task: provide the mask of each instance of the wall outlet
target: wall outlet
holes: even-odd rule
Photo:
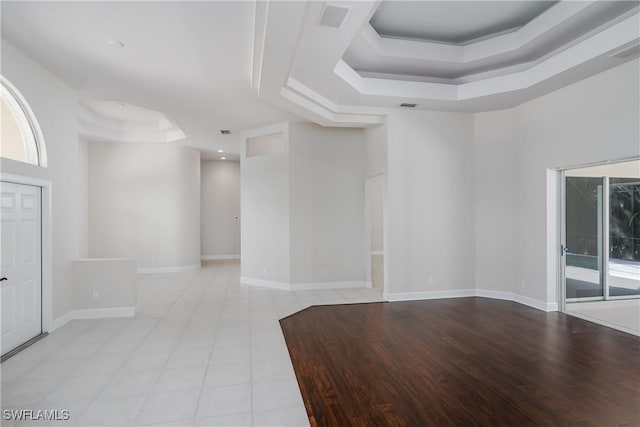
[[[329,272],[325,269],[323,269],[322,272],[323,276],[324,276],[326,277],[328,273]]]
[[[430,275],[428,279],[429,284],[433,285],[435,282],[434,276],[432,275]]]
[[[525,280],[521,280],[521,288],[526,288],[527,285]]]
[[[100,298],[100,293],[97,291],[93,291],[92,294],[92,299],[95,300],[99,300]]]

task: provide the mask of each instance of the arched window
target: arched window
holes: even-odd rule
[[[0,91],[0,100],[1,114],[0,157],[40,166],[46,167],[46,154],[40,129],[31,109],[15,87],[2,76],[0,76],[1,80]]]

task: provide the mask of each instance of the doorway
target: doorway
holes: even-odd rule
[[[42,333],[42,187],[0,181],[0,205],[2,213],[0,231],[1,238],[0,256],[1,260],[0,305],[2,310],[1,321],[1,349],[2,359]]]
[[[563,174],[563,232],[561,238],[562,271],[561,292],[565,312],[592,320],[640,335],[640,161],[627,161],[565,170]]]

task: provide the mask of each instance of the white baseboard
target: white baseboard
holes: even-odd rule
[[[457,290],[437,291],[408,292],[404,293],[383,293],[383,298],[387,301],[405,301],[468,297],[482,297],[516,302],[525,305],[547,312],[552,311],[557,311],[557,303],[548,303],[538,300],[513,293],[480,289],[461,289]]]
[[[74,315],[74,319],[78,320],[83,319],[113,318],[114,317],[131,317],[135,316],[135,307],[112,307],[110,308],[82,309],[78,309],[73,311]]]
[[[168,273],[187,272],[191,271],[195,271],[201,268],[201,264],[193,264],[193,265],[170,267],[146,268],[138,268],[137,271],[138,274],[149,274]]]
[[[393,293],[383,292],[383,298],[387,301],[401,301],[424,300],[434,299],[455,298],[476,296],[473,289],[462,289],[460,290],[436,291],[404,292],[402,293]]]
[[[284,282],[273,281],[244,277],[240,277],[240,283],[251,285],[264,287],[283,290],[289,290],[289,284]]]
[[[369,281],[351,281],[329,282],[296,283],[291,283],[265,280],[245,277],[241,277],[239,282],[246,284],[271,288],[276,289],[293,291],[312,290],[335,289],[366,288],[371,288],[373,284]]]
[[[201,260],[205,261],[206,260],[239,260],[240,258],[240,254],[228,254],[226,255],[203,255],[201,256]]]
[[[80,309],[71,310],[53,321],[53,326],[51,332],[63,326],[71,320],[93,319],[123,317],[131,317],[135,316],[135,307],[112,307],[110,308]]]
[[[293,283],[289,284],[290,290],[294,291],[305,290],[341,289],[364,288],[372,288],[372,283],[369,281],[341,281],[339,282],[322,282],[300,283]]]
[[[74,319],[73,314],[74,316],[73,310],[72,310],[53,320],[51,327],[51,328],[48,332],[52,332],[68,323],[70,321]]]

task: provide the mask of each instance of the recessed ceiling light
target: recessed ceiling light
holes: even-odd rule
[[[222,149],[218,149],[217,152],[219,153],[223,153],[223,150]]]
[[[226,160],[226,157],[222,157],[219,159],[223,160]]]
[[[125,47],[125,44],[122,42],[118,40],[109,40],[108,42],[109,46],[114,47],[112,48],[120,49]]]

